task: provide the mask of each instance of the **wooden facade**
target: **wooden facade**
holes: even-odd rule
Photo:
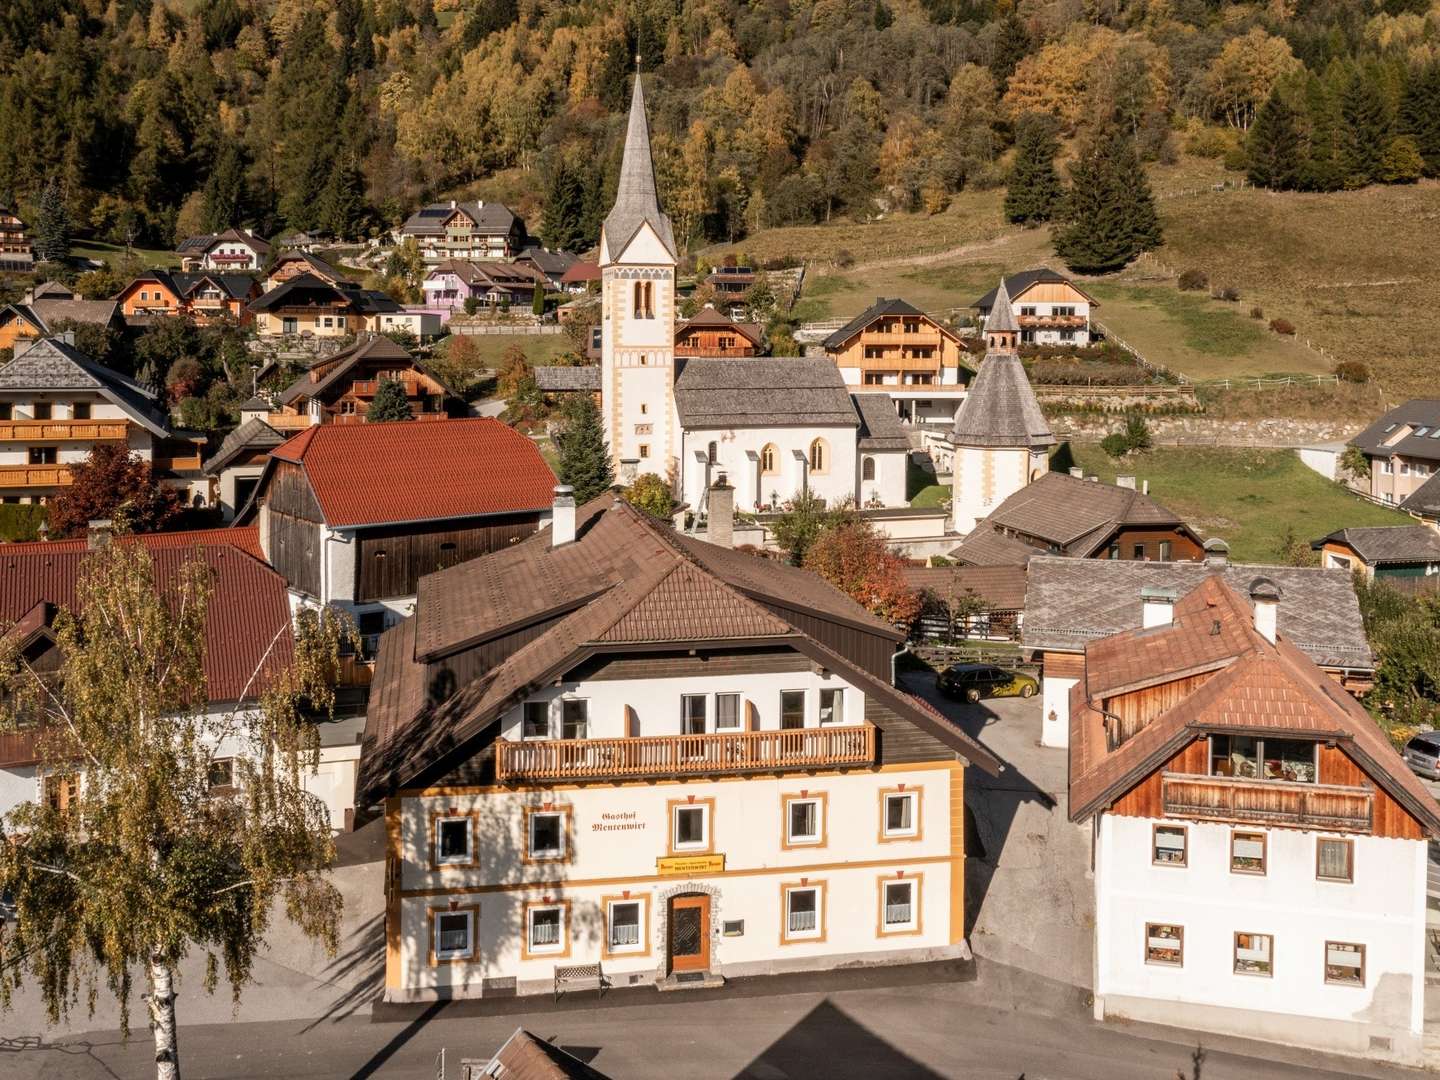
[[[323,515],[301,465],[275,459],[269,482],[264,493],[266,553],[271,564],[294,589],[316,597],[322,595]]]
[[[458,527],[454,521],[362,529],[358,531],[358,566],[356,602],[368,602],[414,595],[420,578],[426,574],[506,547],[535,532],[539,526],[539,513],[484,517]]]
[[[1153,529],[1121,527],[1108,543],[1097,549],[1096,556],[1101,558],[1114,557],[1122,560],[1141,561],[1196,561],[1203,558],[1204,552],[1201,544],[1183,528]]]
[[[760,346],[733,326],[700,325],[678,327],[675,336],[675,350],[677,355],[701,357],[748,357],[761,355]]]
[[[956,380],[944,378],[944,370],[959,368],[962,349],[958,336],[926,315],[881,315],[855,333],[837,348],[826,351],[838,367],[859,370],[858,385],[883,384],[886,380],[911,385],[938,385]]]
[[[1146,724],[1170,708],[1180,703],[1207,681],[1214,676],[1215,672],[1206,672],[1105,699],[1102,708],[1115,717],[1107,723],[1108,750],[1113,751],[1140,732]]]

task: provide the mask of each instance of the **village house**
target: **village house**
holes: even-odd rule
[[[1091,312],[1100,304],[1066,277],[1046,267],[1022,272],[1005,278],[1004,283],[1010,302],[1018,313],[1019,343],[1029,345],[1088,346],[1092,340]],[[971,305],[978,315],[982,329],[988,332],[997,294],[996,290],[992,290]]]
[[[1428,584],[1440,586],[1440,531],[1426,525],[1406,526],[1354,527],[1339,530],[1312,542],[1311,548],[1319,552],[1323,566],[1362,572],[1367,579],[1384,581],[1399,587],[1414,587],[1432,579]]]
[[[69,322],[113,328],[119,328],[118,305],[115,300],[88,300],[59,282],[47,281],[27,291],[19,303],[0,306],[0,349],[15,349],[22,342],[52,335],[58,331],[61,324]]]
[[[180,489],[188,502],[206,503],[207,487],[199,470],[203,437],[172,429],[165,409],[153,392],[118,372],[90,359],[75,347],[73,336],[68,333],[23,344],[12,360],[0,367],[0,501],[42,503],[72,482],[70,466],[84,460],[97,443],[119,443],[150,464],[161,482]]]
[[[231,228],[222,232],[187,238],[178,247],[176,253],[180,258],[182,270],[188,272],[206,271],[215,272],[258,272],[263,269],[272,249],[269,242],[255,235],[248,229]]]
[[[973,566],[1024,565],[1036,554],[1062,555],[1077,558],[1154,561],[1195,560],[1203,558],[1203,541],[1179,516],[1137,489],[1134,475],[1118,477],[1115,485],[1081,477],[1079,468],[1070,473],[1046,472],[1007,498],[969,533],[963,542],[950,553],[951,559]]]
[[[348,282],[331,283],[309,272],[291,278],[255,299],[247,306],[259,337],[304,336],[319,338],[343,337],[365,330],[378,330],[381,314],[401,312],[401,306],[383,292],[365,289]]]
[[[6,586],[0,590],[0,618],[17,637],[24,657],[38,671],[56,671],[60,662],[55,625],[60,612],[75,607],[77,583],[85,558],[94,547],[106,543],[142,543],[154,561],[156,584],[161,588],[197,556],[209,571],[212,590],[206,617],[204,664],[209,713],[218,718],[257,702],[267,674],[276,674],[291,653],[291,611],[283,579],[263,562],[255,528],[141,534],[110,539],[109,522],[95,522],[85,538],[3,545]],[[45,760],[43,732],[34,726],[0,734],[0,816],[26,801],[38,801],[63,810],[85,780],[75,762]],[[318,722],[320,749],[316,771],[302,774],[303,787],[324,803],[334,830],[351,828],[361,725],[352,717]],[[213,782],[220,790],[234,785],[236,759],[259,751],[233,738],[214,747]],[[248,686],[257,670],[261,677]]]
[[[904,637],[813,574],[683,535],[608,493],[577,509],[567,487],[556,489],[551,526],[511,547],[422,579],[415,613],[385,634],[372,689],[359,791],[366,810],[384,814],[387,833],[385,998],[392,1001],[550,993],[587,974],[612,986],[716,986],[734,977],[965,957],[964,788],[967,764],[997,772],[999,763],[959,727],[893,684],[892,660]]]
[[[675,334],[675,352],[679,357],[743,357],[764,355],[765,351],[764,327],[757,323],[736,322],[707,304],[690,319],[677,323]]]
[[[1432,470],[1432,475],[1400,503],[1400,508],[1433,529],[1440,530],[1440,470]]]
[[[713,269],[703,280],[702,284],[714,290],[716,306],[734,318],[742,318],[745,312],[744,296],[759,278],[753,266],[722,265]]]
[[[350,347],[315,362],[308,370],[279,395],[276,409],[267,420],[274,429],[291,430],[319,423],[359,423],[365,420],[369,407],[383,380],[399,381],[403,385],[415,420],[436,420],[464,416],[468,410],[465,401],[443,383],[403,347],[382,334],[365,332]]]
[[[1010,306],[1006,286],[1002,280],[986,331],[986,353],[955,418],[946,449],[951,460],[953,525],[956,532],[966,536],[999,505],[1049,471],[1049,451],[1056,443],[1017,354],[1018,327]]]
[[[304,250],[290,250],[282,253],[274,261],[261,281],[262,291],[268,292],[294,278],[304,275],[310,275],[329,285],[344,285],[354,287],[352,282],[347,280],[345,273],[317,256]]]
[[[1359,449],[1370,463],[1370,477],[1366,490],[1371,497],[1392,505],[1403,504],[1435,475],[1440,465],[1440,399],[1414,399],[1390,410],[1351,440],[1349,444]]]
[[[964,348],[955,332],[901,299],[878,298],[870,307],[825,339],[822,346],[827,356],[839,367],[847,385],[872,391],[881,388],[892,397],[902,418],[910,423],[953,423],[971,373],[963,364]]]
[[[199,272],[190,273],[152,270],[140,274],[124,287],[115,299],[127,321],[133,325],[142,324],[155,317],[187,317],[201,326],[226,318],[247,325],[252,320],[247,304],[261,294],[260,286],[251,275],[235,273]]]
[[[213,454],[203,462],[202,468],[211,485],[211,504],[221,511],[223,521],[231,521],[250,500],[268,461],[270,451],[284,443],[294,433],[288,429],[280,430],[270,423],[272,409],[269,402],[257,396],[245,402],[239,409],[240,424],[226,435]]]
[[[1427,841],[1440,838],[1440,818],[1434,798],[1411,772],[1373,718],[1299,647],[1276,614],[1287,588],[1254,572],[1206,576],[1186,591],[1154,592],[1144,626],[1085,643],[1071,696],[1069,817],[1092,830],[1095,901],[1094,1016],[1155,1022],[1418,1065],[1423,1061],[1426,973]]]
[[[414,212],[397,231],[400,239],[413,238],[426,262],[439,262],[451,260],[498,260],[513,257],[522,250],[526,236],[524,221],[502,203],[450,201],[427,205]]]
[[[316,424],[271,451],[253,496],[236,521],[258,523],[265,559],[283,576],[297,601],[332,605],[354,616],[370,657],[380,631],[411,610],[418,581],[423,575],[507,546],[533,533],[548,516],[554,477],[531,440],[496,420],[479,418],[422,423]]]
[[[584,295],[599,288],[602,278],[599,266],[595,262],[585,261],[577,261],[561,275],[560,286],[562,291],[575,295]]]
[[[510,263],[449,260],[438,263],[428,271],[422,285],[427,306],[453,314],[462,312],[468,299],[482,307],[516,307],[530,310],[536,288],[544,289],[544,274],[528,265],[518,262]]]
[[[15,212],[0,205],[0,271],[27,273],[33,269],[34,263],[33,244],[28,234],[26,225]]]
[[[562,291],[562,281],[567,271],[578,261],[574,254],[561,250],[552,251],[538,246],[531,246],[525,248],[513,261],[515,265],[525,268],[533,272],[546,290],[554,292]]]
[[[1277,617],[1280,629],[1340,686],[1358,695],[1372,687],[1375,665],[1349,572],[1336,569],[1231,564],[1223,541],[1210,540],[1204,561],[1163,562],[1034,556],[1028,563],[1022,646],[1042,663],[1042,745],[1065,747],[1070,737],[1071,691],[1084,675],[1083,654],[1088,641],[1162,622],[1175,596],[1186,594],[1213,575],[1243,593],[1257,576],[1267,576],[1281,588]]]

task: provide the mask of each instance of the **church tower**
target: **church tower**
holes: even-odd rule
[[[1019,329],[1003,278],[985,324],[986,354],[956,418],[950,439],[955,448],[952,496],[955,531],[966,535],[1005,499],[1048,471],[1048,451],[1056,442],[1041,411],[1017,352]]]
[[[599,260],[602,282],[602,408],[604,424],[619,482],[626,483],[642,473],[652,472],[667,480],[679,450],[678,420],[674,404],[677,253],[670,220],[660,209],[641,79],[636,72],[616,201],[602,225]]]

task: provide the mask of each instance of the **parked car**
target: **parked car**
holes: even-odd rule
[[[1431,779],[1440,779],[1440,731],[1432,731],[1418,734],[1410,739],[1403,750],[1403,757],[1413,772]]]
[[[1038,681],[1030,675],[992,665],[976,664],[954,664],[944,670],[938,678],[939,689],[949,697],[962,697],[969,702],[978,702],[981,698],[1021,696],[1028,699],[1038,691]]]

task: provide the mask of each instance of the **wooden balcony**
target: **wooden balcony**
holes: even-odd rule
[[[496,774],[501,781],[532,780],[607,780],[620,778],[800,771],[841,766],[867,766],[875,763],[875,726],[865,725],[714,734],[575,740],[497,741]]]
[[[25,442],[126,440],[128,423],[122,420],[109,421],[53,419],[49,420],[14,420],[0,423],[0,442],[20,441]]]
[[[43,466],[26,466],[0,467],[0,489],[10,489],[17,488],[32,489],[51,488],[70,485],[73,480],[68,466],[50,465]]]
[[[905,346],[909,345],[939,348],[942,342],[942,336],[938,331],[928,330],[909,332],[862,332],[860,339],[862,345],[871,346]]]
[[[1210,821],[1307,828],[1352,832],[1369,832],[1372,828],[1374,793],[1371,788],[1170,773],[1162,774],[1162,803],[1164,815]]]
[[[356,397],[372,397],[377,393],[381,381],[399,381],[405,389],[406,397],[418,397],[437,392],[414,378],[402,378],[395,380],[356,380],[351,385],[351,394]]]
[[[266,416],[265,422],[277,431],[300,431],[311,426],[312,422],[308,414],[291,414],[272,412]]]
[[[1034,316],[1020,315],[1017,320],[1022,329],[1040,329],[1063,328],[1077,329],[1084,328],[1088,321],[1086,316],[1079,315],[1071,316]]]

